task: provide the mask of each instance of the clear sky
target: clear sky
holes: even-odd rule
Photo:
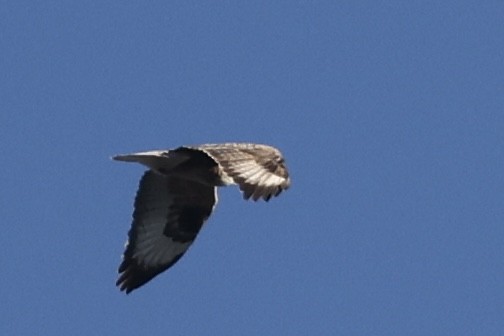
[[[3,1],[0,5],[0,171],[2,232],[0,236],[0,335],[504,335],[504,2],[496,1],[289,1]],[[245,141],[271,144],[283,150],[292,176],[292,188],[269,203],[244,202],[237,188],[220,189],[220,203],[189,251],[174,267],[130,295],[119,292],[114,283],[131,219],[133,200],[143,167],[109,160],[113,154],[223,141]]]

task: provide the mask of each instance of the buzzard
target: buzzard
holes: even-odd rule
[[[134,204],[133,218],[122,262],[119,267],[119,277],[116,283],[120,290],[128,293],[140,287],[176,263],[192,244],[206,219],[210,216],[217,202],[216,187],[237,184],[242,192],[244,199],[263,200],[268,201],[273,196],[277,196],[290,185],[290,180],[284,159],[278,149],[266,145],[243,143],[226,143],[222,144],[208,144],[193,146],[184,146],[171,150],[159,150],[114,156],[113,160],[141,163],[149,168],[140,180],[139,187]]]

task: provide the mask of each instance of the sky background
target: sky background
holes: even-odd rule
[[[2,231],[0,237],[0,335],[504,335],[504,2],[498,1],[351,1],[0,1],[0,171]],[[110,161],[112,154],[221,141],[259,142],[277,146],[285,154],[292,178],[292,188],[269,203],[244,202],[237,188],[220,189],[220,204],[189,251],[176,266],[128,296],[114,287],[131,217],[134,197],[143,166]]]

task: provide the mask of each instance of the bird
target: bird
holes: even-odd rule
[[[141,177],[134,203],[133,217],[121,263],[118,269],[119,275],[115,285],[127,294],[140,287],[171,267],[181,258],[194,241],[205,221],[209,218],[217,203],[217,187],[232,185],[238,185],[245,199],[268,201],[288,189],[291,183],[284,157],[278,149],[268,145],[248,143],[224,143],[183,146],[173,149],[157,150],[112,156],[113,160],[140,163],[148,168]]]

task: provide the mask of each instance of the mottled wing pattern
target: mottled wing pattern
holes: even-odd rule
[[[155,276],[169,268],[179,260],[195,239],[204,222],[210,215],[216,202],[215,187],[208,186],[192,181],[165,176],[148,170],[141,179],[138,192],[135,201],[132,226],[129,232],[129,238],[119,271],[120,274],[116,284],[123,291],[130,292],[148,282]]]
[[[284,190],[289,188],[290,184],[290,178],[282,154],[275,148],[265,145],[233,143],[227,144],[219,144],[201,145],[198,148],[206,152],[219,164],[222,169],[239,187],[242,191],[245,199],[251,198],[255,201],[261,198],[267,201],[273,196],[277,196]]]

